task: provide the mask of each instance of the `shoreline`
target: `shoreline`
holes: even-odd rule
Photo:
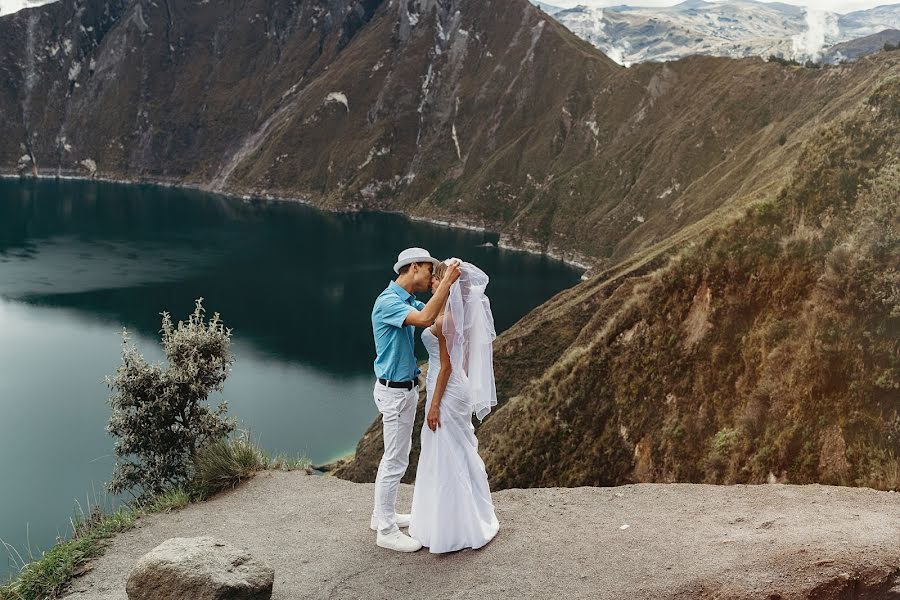
[[[522,242],[513,242],[503,234],[480,225],[476,225],[463,221],[452,221],[412,215],[396,210],[326,208],[316,204],[309,199],[299,196],[287,196],[265,193],[252,193],[230,192],[188,183],[158,179],[121,179],[102,176],[89,176],[59,173],[51,175],[41,174],[24,176],[0,170],[0,179],[31,180],[58,180],[112,183],[126,185],[147,185],[192,190],[246,201],[259,200],[296,203],[324,212],[339,214],[347,214],[365,212],[399,215],[411,221],[423,222],[442,227],[494,234],[498,235],[498,242],[490,244],[500,250],[522,252],[555,260],[582,272],[581,281],[588,279],[593,268],[588,262],[588,258],[574,253],[577,258],[567,258],[562,251],[552,249],[545,251],[537,248],[538,244],[529,240]]]
[[[353,450],[330,458],[322,463],[311,465],[311,468],[323,474],[329,474],[343,464],[355,457],[356,452],[355,447]]]

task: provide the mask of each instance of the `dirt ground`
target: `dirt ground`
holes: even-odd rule
[[[172,513],[151,515],[139,520],[135,528],[118,536],[89,572],[74,581],[65,598],[126,600],[125,579],[138,558],[167,538],[209,535],[246,548],[275,569],[274,599],[329,598],[562,598],[566,599],[691,598],[817,599],[844,598],[900,599],[900,494],[861,489],[810,485],[717,486],[682,484],[644,484],[610,488],[508,489],[493,494],[501,529],[497,537],[483,549],[435,556],[426,550],[404,555],[378,548],[368,527],[374,486],[296,472],[264,472],[232,491]],[[412,487],[403,485],[399,508],[409,510]]]

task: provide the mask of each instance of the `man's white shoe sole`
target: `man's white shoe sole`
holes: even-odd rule
[[[418,542],[407,536],[403,536],[408,538],[411,543],[397,544],[393,544],[388,541],[377,540],[376,543],[379,547],[399,552],[410,553],[415,552],[421,549],[422,545]]]

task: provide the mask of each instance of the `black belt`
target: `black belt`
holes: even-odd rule
[[[403,388],[408,390],[412,389],[414,385],[417,385],[417,381],[389,381],[378,377],[378,382],[390,388]]]

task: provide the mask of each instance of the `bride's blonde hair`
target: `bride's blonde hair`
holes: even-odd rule
[[[442,279],[447,269],[447,265],[443,262],[434,265],[433,274],[436,277],[440,280]]]

